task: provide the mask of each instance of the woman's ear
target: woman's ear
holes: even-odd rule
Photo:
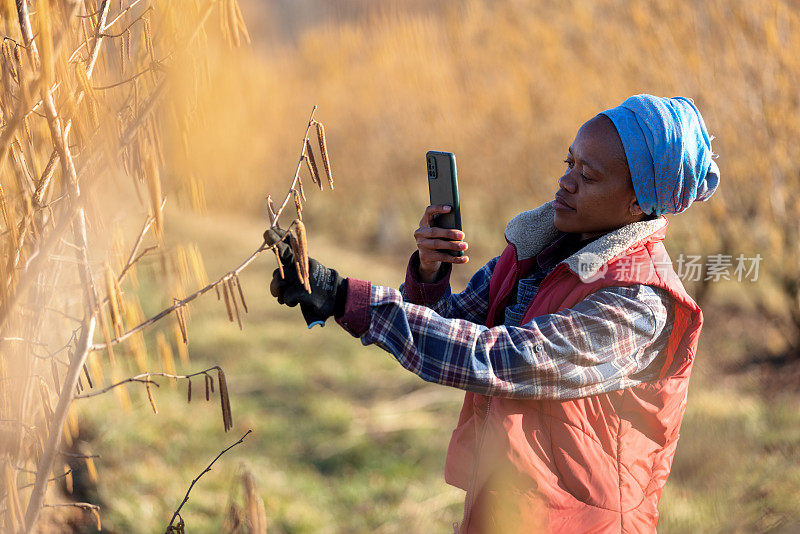
[[[639,205],[638,200],[634,198],[631,202],[629,208],[631,214],[634,218],[639,219],[643,218],[646,215]]]

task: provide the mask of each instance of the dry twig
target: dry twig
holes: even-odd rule
[[[183,534],[185,526],[183,519],[180,515],[180,511],[189,498],[189,495],[194,486],[201,477],[206,473],[210,471],[213,465],[221,456],[234,447],[242,442],[253,430],[248,430],[239,440],[220,452],[211,462],[191,483],[182,501],[174,513],[166,529],[166,534],[177,533]],[[176,525],[176,519],[178,522]]]

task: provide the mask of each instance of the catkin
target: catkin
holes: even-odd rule
[[[96,484],[98,480],[98,476],[95,464],[94,463],[93,458],[87,455],[84,459],[88,474],[91,481]]]
[[[17,70],[18,76],[22,66],[22,62],[23,60],[21,51],[22,47],[19,45],[15,45],[13,49],[14,56],[16,63]]]
[[[127,388],[119,386],[121,387],[115,387],[114,390],[116,396],[122,408],[125,413],[131,413],[131,403]],[[112,384],[120,383],[119,377],[114,373],[112,373]]]
[[[181,363],[185,366],[188,366],[189,362],[188,345],[188,337],[185,338],[185,340],[178,324],[174,324],[173,333],[174,333],[175,341]]]
[[[190,377],[187,381],[187,402],[191,404],[192,396],[192,382]]]
[[[147,158],[148,170],[146,174],[150,199],[150,205],[153,216],[155,220],[154,228],[155,234],[160,242],[163,238],[163,216],[161,208],[162,196],[160,176],[157,161],[149,154]]]
[[[244,309],[245,313],[249,313],[249,312],[244,296],[240,281],[238,275],[234,275],[234,279],[236,286],[238,290],[239,296]]]
[[[72,470],[65,466],[65,470],[66,468],[64,479],[65,477],[65,485],[68,493],[71,494],[73,493],[73,483]]]
[[[218,376],[219,386],[224,429],[226,432],[232,428],[232,417],[226,381],[224,373],[221,368],[217,368]]]
[[[78,419],[76,414],[76,410],[71,406],[67,413],[67,424],[64,426],[69,429],[72,434],[76,436],[79,435],[79,428]]]
[[[55,391],[60,391],[60,379],[57,366],[54,358],[50,358],[51,372],[54,384]],[[85,369],[85,364],[84,367]]]
[[[233,283],[229,277],[225,282],[227,291],[230,295],[230,299],[233,305],[234,310],[237,322],[241,331],[242,329],[242,324],[239,311],[238,305],[235,294],[233,290]]]
[[[90,388],[94,388],[93,383],[90,376],[87,366],[84,364],[82,369]]]
[[[126,313],[126,302],[117,277],[112,277],[114,293],[117,302],[118,310],[120,314],[120,323],[124,331],[124,321],[123,317]]]
[[[70,426],[65,425],[63,429],[63,438],[65,442],[68,446],[72,446],[73,442],[73,434],[69,427]]]
[[[308,139],[306,139],[306,154],[305,158],[309,172],[311,176],[313,182],[322,190],[322,186],[317,167],[315,159],[311,145]]]
[[[209,375],[205,374],[204,373],[205,387],[205,395],[206,401],[210,401],[210,389],[211,387],[210,382],[211,380]]]
[[[111,341],[111,337],[109,332],[108,325],[105,314],[101,310],[97,309],[97,314],[100,320],[102,334],[106,343],[110,364],[113,366],[115,362],[114,350]],[[96,295],[91,295],[92,305],[94,308],[97,301]],[[91,292],[89,293],[93,293],[93,287]]]
[[[49,87],[53,80],[53,73],[54,59],[52,33],[53,25],[51,19],[51,0],[37,1],[36,8],[36,13],[38,22],[39,30],[35,40],[38,45],[39,58],[41,67],[42,85],[45,87]]]
[[[44,441],[47,436],[47,430],[44,425],[39,427],[35,433],[35,438],[34,445],[35,447],[33,460],[38,463],[42,456],[44,449]]]
[[[139,332],[132,337],[130,344],[134,359],[139,372],[146,372],[148,367],[148,360],[146,348],[143,335]]]
[[[334,190],[334,184],[328,156],[324,126],[322,123],[316,122],[316,128],[322,161],[331,190]]]
[[[234,321],[233,313],[228,292],[227,284],[224,281],[222,284],[222,291],[227,312],[230,323]]]
[[[151,62],[155,62],[155,56],[152,37],[152,31],[150,19],[149,15],[145,15],[143,19],[145,47],[150,57]]]
[[[236,20],[239,30],[242,34],[248,44],[252,43],[251,42],[250,36],[245,24],[244,18],[240,8],[238,2],[234,1],[234,5],[236,12]]]
[[[96,97],[96,93],[88,78],[85,64],[78,60],[75,64],[75,74],[78,85],[83,92],[86,99],[86,103],[89,113],[91,124],[96,128],[99,124],[99,120],[97,114]]]
[[[118,287],[115,283],[115,278],[111,270],[110,265],[106,263],[105,270],[105,280],[106,290],[109,302],[109,311],[111,319],[112,327],[114,329],[116,336],[120,336],[124,332],[124,328],[121,317],[118,296],[119,294],[117,290]]]
[[[224,8],[226,9],[226,21],[228,25],[228,30],[232,43],[235,47],[239,47],[241,43],[239,37],[236,16],[236,13],[234,4],[235,0],[226,0]]]
[[[150,380],[146,378],[145,385],[148,398],[148,399],[153,410],[155,414],[158,414],[158,409],[154,399],[150,385]]]
[[[177,266],[180,283],[184,286],[188,286],[190,281],[189,278],[189,262],[187,252],[184,247],[179,245],[176,249],[177,262]]]
[[[127,62],[130,63],[132,56],[131,48],[132,38],[132,33],[129,28],[126,32],[124,39],[126,41],[125,48]]]
[[[204,265],[200,251],[196,244],[192,244],[189,248],[189,260],[197,286],[205,286],[208,282],[208,277]]]
[[[99,361],[100,357],[90,354],[87,358],[88,366],[92,379],[96,384],[101,385],[104,383],[104,376],[103,369]]]
[[[9,72],[11,79],[16,79],[19,84],[20,76],[19,70],[13,67],[14,62],[12,58],[11,45],[11,41],[3,40],[1,49],[3,57],[2,70]],[[9,80],[4,75],[1,80],[3,87],[3,91],[10,94],[13,90]],[[5,117],[3,117],[3,122],[5,122]]]
[[[163,333],[164,332],[157,332],[156,339],[158,352],[162,362],[162,368],[165,373],[176,375],[173,352]]]
[[[306,232],[304,224],[299,218],[294,221],[295,228],[297,249],[296,249],[295,253],[301,267],[303,275],[303,282],[308,293],[311,293],[309,273],[308,250]]]
[[[33,143],[32,134],[31,132],[29,116],[27,116],[23,119],[23,123],[26,136],[28,142],[32,147]]]
[[[184,344],[188,344],[188,339],[186,327],[185,320],[182,307],[175,308],[175,313],[180,334],[180,338]]]
[[[301,258],[299,251],[299,245],[297,239],[294,234],[290,232],[289,235],[289,241],[295,260],[295,265],[296,273],[298,277],[300,282],[305,286],[305,278],[302,265]]]
[[[303,201],[306,202],[307,200],[305,195],[303,186],[302,179],[299,173],[298,172],[297,180],[297,184],[300,195]]]
[[[54,415],[50,401],[50,396],[49,391],[47,387],[43,381],[39,382],[40,387],[39,389],[42,402],[42,406],[44,414],[45,421],[48,429],[52,421]]]
[[[302,221],[302,205],[299,193],[296,189],[293,189],[292,191],[298,219]]]
[[[13,242],[16,242],[18,238],[16,221],[14,217],[13,204],[10,207],[6,202],[5,193],[0,183],[0,207],[5,225],[11,232],[11,238]]]
[[[127,34],[131,29],[127,29],[120,40],[119,48],[120,56],[119,55],[120,63],[120,70],[123,75],[126,71],[126,50]]]

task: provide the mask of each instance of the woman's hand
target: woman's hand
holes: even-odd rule
[[[421,281],[429,283],[435,281],[443,262],[459,264],[467,263],[470,259],[466,256],[457,257],[438,251],[437,249],[461,250],[466,251],[469,245],[464,241],[464,234],[461,230],[439,228],[431,225],[436,214],[449,213],[451,206],[436,205],[427,207],[420,223],[420,227],[413,233],[416,239],[420,262],[419,271]]]

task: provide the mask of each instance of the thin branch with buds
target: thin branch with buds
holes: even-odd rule
[[[71,458],[84,459],[89,459],[100,458],[100,454],[86,454],[74,453],[67,451],[59,450],[58,453],[63,456],[66,456]]]
[[[107,349],[109,345],[119,344],[135,334],[143,330],[169,314],[181,308],[205,293],[222,285],[233,279],[252,263],[259,255],[267,250],[275,249],[277,245],[268,245],[265,241],[243,262],[239,266],[225,274],[215,281],[187,296],[122,334],[103,343],[94,344],[90,350],[96,351]],[[289,189],[280,207],[271,218],[270,228],[276,228],[279,217],[294,195],[303,161],[306,157],[305,153],[310,129],[315,124],[314,114],[318,106],[314,105],[312,109],[303,138],[298,163]],[[294,220],[285,230],[281,238],[286,237],[293,226]],[[143,238],[144,230],[139,236]]]
[[[72,474],[72,469],[68,469],[63,473],[61,474],[48,479],[48,482],[53,482],[60,479],[68,476]],[[34,485],[34,483],[28,483],[30,484],[23,485],[18,487],[17,489],[20,490],[25,489]]]
[[[121,380],[100,390],[85,394],[75,396],[75,399],[83,399],[98,396],[108,392],[119,386],[129,383],[147,383],[155,385],[159,388],[159,384],[151,379],[151,377],[162,377],[175,380],[186,379],[190,379],[194,377],[203,375],[210,376],[209,372],[216,370],[220,370],[220,366],[214,366],[207,369],[193,373],[184,375],[180,375],[161,372],[147,372]]]
[[[253,431],[249,429],[240,439],[219,453],[211,462],[191,483],[183,500],[175,511],[166,529],[166,534],[169,534],[173,532],[184,533],[184,523],[182,518],[180,515],[180,511],[185,504],[189,500],[189,495],[194,486],[205,473],[209,472],[216,461],[224,454],[237,445],[242,443],[247,436]],[[177,518],[179,522],[176,527],[174,524]]]
[[[85,363],[93,343],[97,322],[101,324],[106,344],[111,352],[111,336],[120,331],[119,310],[112,312],[113,333],[109,336],[103,305],[95,286],[88,247],[86,209],[90,199],[88,195],[100,181],[96,171],[103,158],[134,157],[138,166],[149,152],[160,158],[157,167],[165,166],[158,111],[167,81],[153,78],[151,85],[132,80],[161,66],[154,59],[150,20],[146,20],[144,39],[151,63],[148,69],[110,86],[97,87],[90,82],[98,64],[113,65],[101,58],[119,36],[125,40],[117,51],[131,63],[130,28],[157,11],[145,4],[141,15],[130,12],[144,0],[127,0],[109,22],[112,1],[99,0],[89,23],[60,24],[86,12],[90,3],[70,2],[57,8],[53,2],[16,0],[15,4],[21,37],[14,47],[4,41],[4,118],[0,134],[0,166],[16,174],[24,194],[9,197],[0,185],[3,230],[0,236],[12,253],[3,271],[7,276],[0,305],[0,344],[4,369],[8,359],[27,357],[34,366],[21,376],[2,375],[0,381],[25,379],[19,412],[39,416],[32,403],[31,384],[40,388],[44,428],[37,422],[36,433],[44,431],[42,447],[11,458],[11,464],[36,475],[33,483],[17,489],[15,482],[8,486],[14,490],[31,488],[26,502],[16,502],[10,525],[15,531],[32,532],[42,507],[64,506],[43,502],[49,484],[61,477],[53,477],[52,468],[57,459],[68,413],[80,384],[82,371],[89,378]],[[53,352],[50,336],[39,338],[37,326],[44,311],[54,311],[78,324],[67,344]],[[47,306],[57,289],[72,288],[72,280],[57,283],[66,262],[75,265],[81,288],[83,313],[70,314],[75,299],[64,300],[64,312]],[[155,221],[148,218],[121,271],[116,276],[106,270],[107,287],[114,288],[112,303],[121,291],[117,285],[153,247],[142,243]],[[224,374],[219,367],[188,375],[148,374],[127,380],[151,386],[156,375],[177,379],[205,374],[207,389],[213,387],[209,373],[217,369],[226,432],[232,425]],[[222,4],[208,0],[203,12],[192,13],[200,23],[188,26],[189,44],[199,36],[211,12]],[[236,276],[252,259],[216,282],[231,291],[239,285]],[[127,100],[129,113],[105,120],[117,106],[113,99]],[[133,85],[130,96],[116,90],[97,95],[93,89],[106,89],[125,84]],[[159,215],[164,205],[159,193],[150,192],[153,211]],[[173,48],[192,60],[186,39],[180,39]],[[84,503],[67,504],[92,511],[99,523],[98,507]],[[31,426],[19,420],[18,437],[30,431]],[[52,382],[39,374],[44,365],[50,365]],[[74,66],[76,86],[66,83]],[[90,391],[78,398],[99,395],[103,391]],[[137,57],[134,73],[145,65]],[[116,133],[97,124],[118,126]],[[68,361],[55,356],[68,350]],[[80,135],[69,136],[73,124]],[[111,80],[121,78],[108,68]],[[105,116],[98,124],[98,108]],[[63,49],[78,43],[76,51]],[[58,396],[52,408],[49,398]],[[69,260],[63,250],[76,256]],[[92,120],[81,123],[82,115]],[[268,248],[262,243],[257,253]]]
[[[272,219],[271,223],[271,227],[275,227],[279,218],[289,201],[293,196],[293,192],[298,182],[303,161],[306,157],[306,149],[308,138],[308,133],[314,122],[313,116],[318,106],[314,105],[311,112],[301,145],[300,155],[299,158],[291,185],[287,194],[284,200]]]

